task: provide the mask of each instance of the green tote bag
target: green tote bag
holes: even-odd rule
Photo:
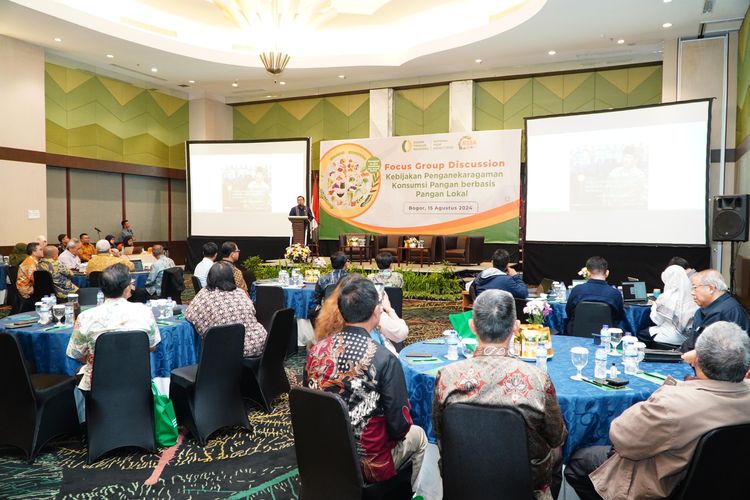
[[[156,444],[160,447],[166,447],[174,445],[177,441],[179,435],[176,417],[172,401],[165,395],[160,394],[157,387],[152,380],[152,390],[154,401],[154,431]]]

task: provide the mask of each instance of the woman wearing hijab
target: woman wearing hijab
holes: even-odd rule
[[[686,337],[683,333],[690,327],[696,311],[698,307],[691,296],[691,282],[684,268],[678,265],[670,265],[663,271],[661,278],[664,283],[664,288],[663,292],[652,306],[650,318],[655,325],[638,333],[638,337],[649,347],[664,348],[674,348],[682,345]]]

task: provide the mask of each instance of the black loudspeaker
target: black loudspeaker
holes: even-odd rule
[[[732,195],[718,196],[714,197],[713,202],[712,237],[712,241],[748,241],[748,208],[750,195]]]

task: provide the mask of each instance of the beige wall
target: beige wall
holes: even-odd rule
[[[41,48],[23,43],[0,35],[0,109],[2,113],[0,120],[0,146],[43,151],[45,147],[44,53]],[[47,231],[47,196],[46,167],[42,165],[0,160],[0,184],[2,191],[0,198],[0,246],[9,246],[19,242],[26,242]],[[29,219],[29,211],[39,211],[39,218]]]

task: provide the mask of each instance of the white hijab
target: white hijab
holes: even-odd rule
[[[672,323],[678,332],[682,332],[689,327],[698,308],[697,304],[693,301],[691,293],[692,289],[690,281],[685,270],[681,266],[675,265],[671,265],[664,270],[661,276],[664,286],[663,293],[657,298],[652,310]]]

